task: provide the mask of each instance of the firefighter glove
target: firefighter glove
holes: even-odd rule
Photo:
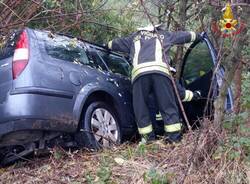
[[[197,90],[193,92],[193,96],[192,100],[200,100],[202,98],[201,93],[201,91]]]

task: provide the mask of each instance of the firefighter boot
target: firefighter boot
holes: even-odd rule
[[[156,137],[154,132],[153,131],[147,134],[142,134],[141,137],[141,143],[149,144],[150,143],[154,141],[155,139],[156,141]]]
[[[166,133],[165,139],[165,143],[166,143],[169,144],[167,143],[171,144],[180,142],[182,139],[182,133],[180,132],[174,132],[170,133]]]

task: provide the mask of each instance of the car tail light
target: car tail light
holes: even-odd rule
[[[15,49],[13,58],[12,67],[13,79],[16,79],[22,72],[25,68],[28,63],[29,57],[29,52],[28,37],[26,31],[23,31],[20,36],[16,44],[16,48]]]

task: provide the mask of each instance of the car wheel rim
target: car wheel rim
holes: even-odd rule
[[[93,113],[91,119],[91,127],[94,134],[94,136],[96,140],[101,146],[106,147],[110,147],[112,144],[117,142],[118,140],[118,129],[117,124],[112,114],[107,110],[103,108],[97,108]]]

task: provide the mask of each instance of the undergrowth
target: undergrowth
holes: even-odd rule
[[[184,178],[184,184],[212,183],[239,184],[248,183],[247,178],[247,163],[249,160],[249,138],[243,132],[238,135],[238,128],[241,124],[241,120],[238,121],[238,117],[234,117],[238,124],[233,121],[225,122],[225,131],[220,134],[216,133],[211,122],[206,121],[206,126],[202,129],[186,133],[181,143],[173,145],[165,144],[161,139],[149,145],[141,144],[124,144],[111,150],[103,150],[95,153],[82,150],[70,151],[66,151],[60,148],[54,148],[49,157],[35,158],[28,162],[19,162],[7,168],[0,169],[0,183],[58,183],[67,183],[78,184],[82,183],[95,184],[153,184],[163,184],[182,183]]]

